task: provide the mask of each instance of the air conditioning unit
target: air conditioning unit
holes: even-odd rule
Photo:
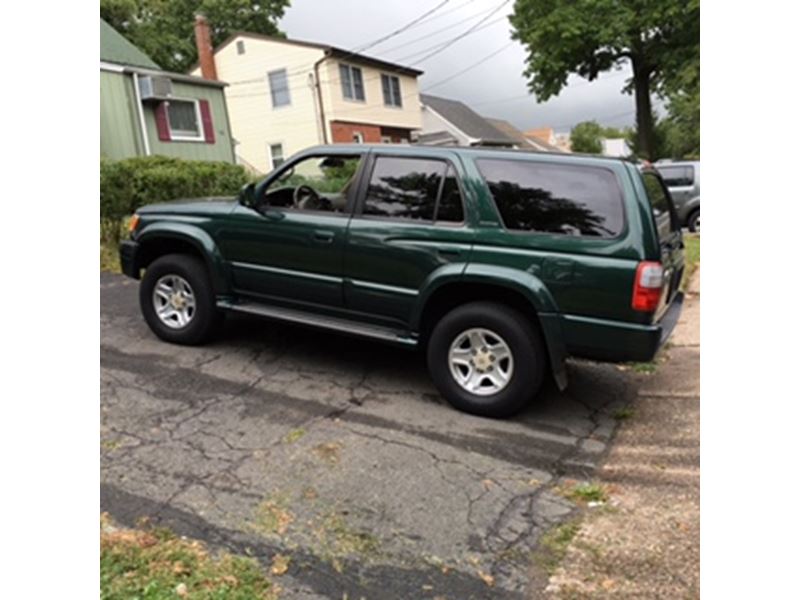
[[[142,101],[164,100],[170,98],[173,92],[171,80],[167,77],[161,76],[143,76],[139,78],[139,86],[140,96]]]

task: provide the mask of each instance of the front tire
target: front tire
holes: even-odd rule
[[[429,373],[441,395],[455,408],[476,415],[498,418],[511,416],[529,405],[541,387],[547,364],[544,346],[540,333],[531,321],[518,311],[501,304],[490,302],[473,302],[454,309],[442,318],[432,331],[428,345],[427,358]]]
[[[695,233],[700,233],[700,212],[701,211],[697,210],[690,215],[687,225],[690,232]]]
[[[196,345],[204,343],[211,337],[220,320],[220,314],[216,308],[213,288],[204,263],[197,257],[184,254],[169,254],[156,259],[146,270],[139,289],[139,298],[141,311],[149,327],[162,340],[172,343],[186,345]]]

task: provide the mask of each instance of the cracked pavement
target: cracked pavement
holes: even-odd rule
[[[565,478],[590,480],[615,431],[614,410],[630,403],[637,391],[631,378],[611,365],[583,363],[569,364],[570,388],[561,394],[549,383],[534,406],[512,420],[496,421],[459,413],[444,402],[430,383],[421,354],[360,339],[268,321],[231,317],[219,339],[204,347],[180,347],[161,342],[149,331],[138,310],[138,282],[105,272],[101,276],[101,509],[125,526],[135,526],[141,517],[221,549],[252,556],[268,565],[276,553],[291,557],[287,573],[274,579],[282,588],[281,597],[294,599],[347,598],[515,599],[532,597],[540,584],[532,574],[532,554],[541,533],[564,519],[575,507],[553,489]]]

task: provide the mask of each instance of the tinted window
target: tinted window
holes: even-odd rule
[[[506,228],[514,230],[603,237],[614,237],[621,231],[624,223],[621,191],[613,173],[601,168],[548,164],[517,160],[484,159],[478,161],[479,168],[488,185]]]
[[[672,220],[670,207],[671,202],[667,192],[658,176],[654,173],[645,171],[642,175],[648,197],[656,222],[660,237],[663,238],[672,228]]]
[[[667,186],[672,187],[678,187],[693,186],[693,168],[689,166],[690,167],[660,167],[657,169],[662,176]]]
[[[371,177],[363,213],[367,215],[423,220],[433,220],[438,195],[446,165],[441,161],[418,159],[387,157],[377,157]]]
[[[449,165],[443,187],[437,210],[435,217],[436,221],[453,222],[463,222],[464,218],[462,201],[459,187],[456,178],[453,167]]]

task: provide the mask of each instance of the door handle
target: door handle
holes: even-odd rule
[[[334,232],[328,231],[323,231],[319,230],[313,232],[312,237],[313,240],[320,243],[331,243],[335,236]]]
[[[443,248],[438,250],[438,254],[443,257],[448,258],[453,258],[459,256],[461,252],[458,248]]]

